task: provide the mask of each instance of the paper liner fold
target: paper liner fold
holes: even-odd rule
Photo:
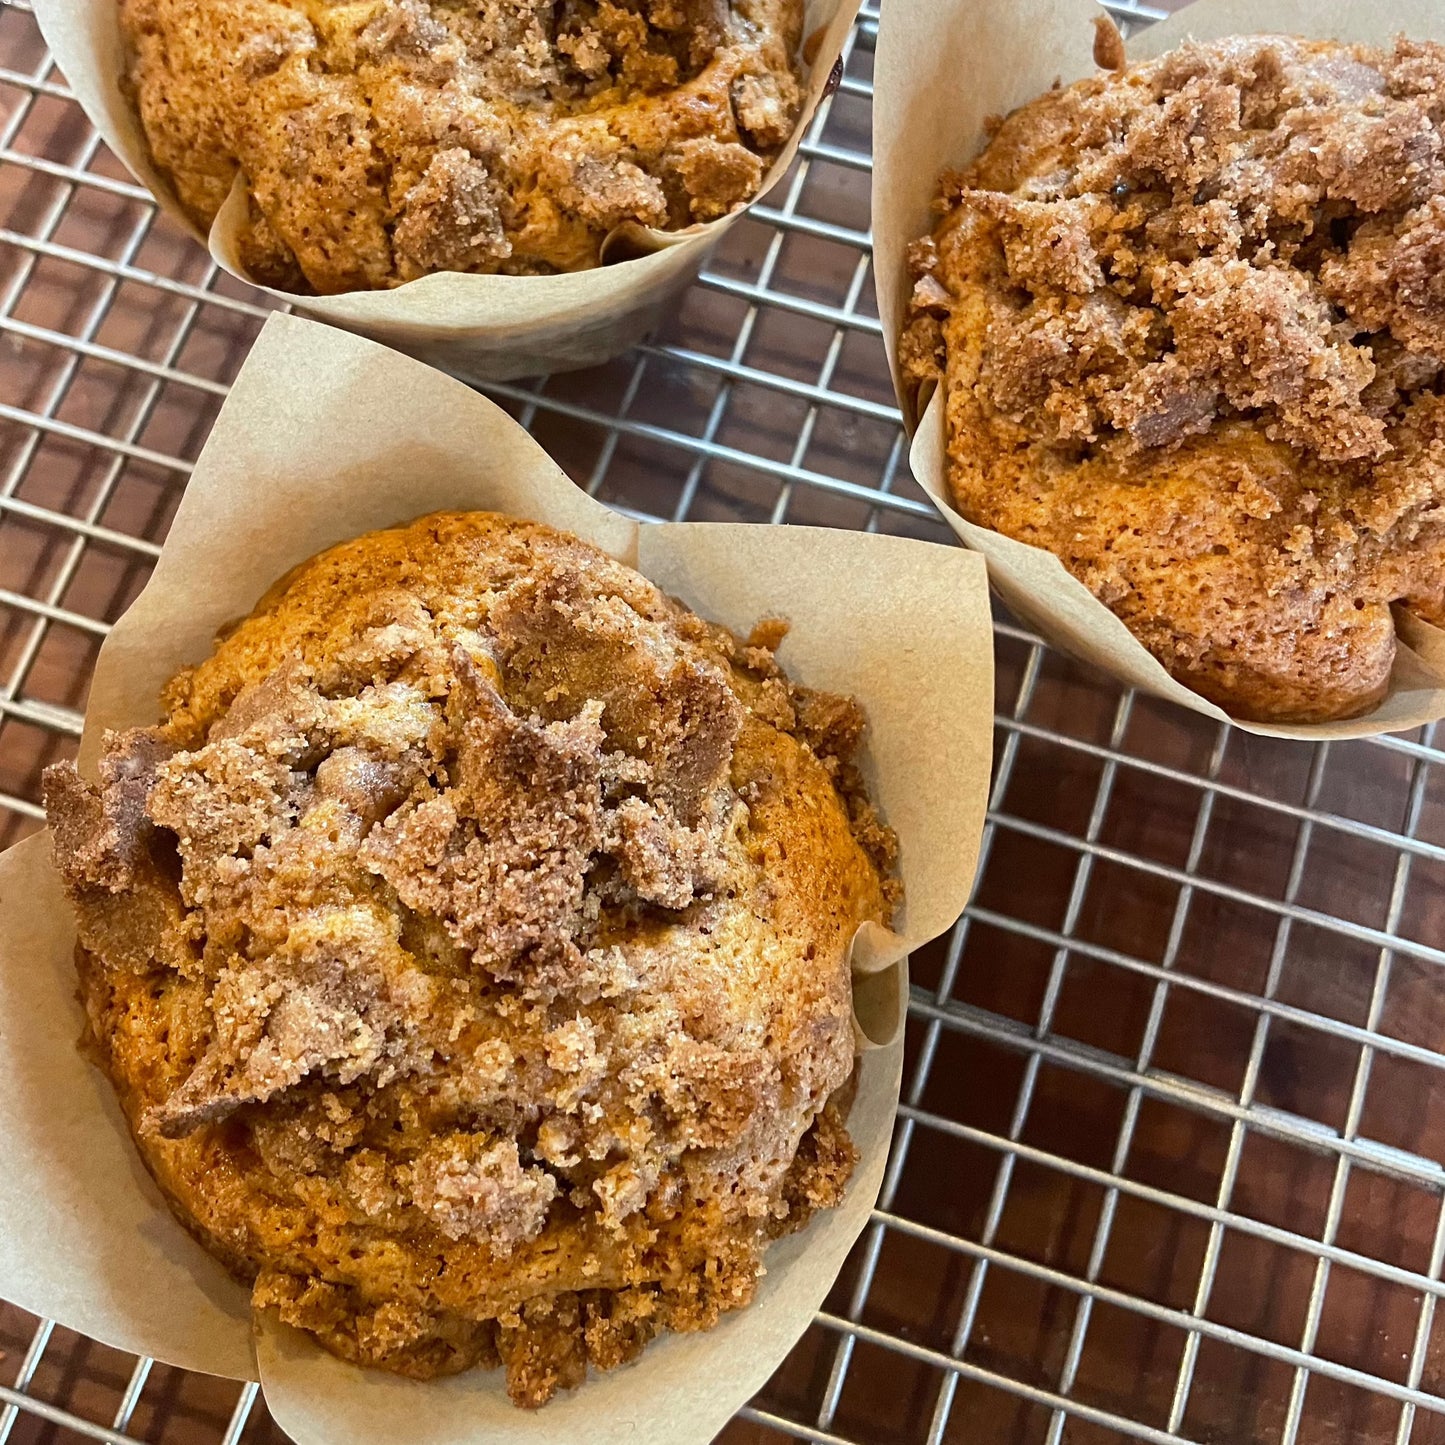
[[[948,928],[963,908],[974,872],[990,768],[992,703],[991,633],[982,560],[964,551],[893,537],[807,528],[642,524],[620,517],[576,488],[508,415],[461,384],[376,345],[290,316],[271,317],[218,416],[147,587],[106,639],[97,661],[81,748],[81,768],[93,769],[103,729],[153,722],[160,685],[180,666],[206,656],[218,627],[247,613],[275,579],[325,546],[441,508],[493,509],[569,530],[631,564],[700,613],[744,633],[765,616],[792,622],[780,658],[796,680],[857,696],[870,720],[862,763],[879,810],[898,834],[906,900],[893,933],[873,925],[854,940],[860,1086],[849,1125],[862,1157],[843,1204],[770,1250],[758,1302],[707,1334],[658,1340],[635,1366],[597,1377],[534,1417],[512,1409],[494,1372],[418,1384],[348,1367],[275,1322],[259,1321],[258,1363],[272,1413],[301,1442],[609,1440],[662,1444],[706,1440],[773,1370],[814,1313],[877,1196],[898,1092],[907,951]],[[114,1345],[192,1369],[254,1378],[248,1291],[230,1281],[169,1216],[132,1149],[108,1086],[73,1046],[82,1022],[74,998],[73,927],[41,835],[0,856],[0,1150],[1,1295]]]
[[[822,98],[856,16],[861,0],[807,0],[804,19],[805,95],[797,126],[748,205],[722,218],[673,232],[630,224],[603,242],[603,255],[620,250],[632,258],[587,271],[538,277],[438,273],[389,289],[307,298],[260,285],[247,275],[238,254],[238,234],[246,213],[245,187],[239,179],[206,236],[182,210],[168,182],[150,160],[139,118],[121,90],[124,61],[117,0],[36,0],[33,7],[46,42],[91,123],[131,173],[153,193],[162,211],[205,245],[222,268],[307,315],[371,337],[472,380],[500,380],[597,364],[629,348],[661,320],[668,303],[687,285],[728,228],[779,181],[788,168]]]
[[[942,388],[935,391],[920,419],[898,369],[898,341],[910,298],[905,248],[935,228],[932,206],[942,171],[966,164],[984,146],[986,117],[1006,114],[1051,87],[1093,74],[1094,0],[891,0],[882,21],[875,63],[873,209],[875,278],[884,339],[905,421],[916,428],[910,456],[913,473],[962,541],[987,558],[991,583],[1010,608],[1051,642],[1143,691],[1258,734],[1324,741],[1406,730],[1445,717],[1445,632],[1396,610],[1398,650],[1387,696],[1377,708],[1358,718],[1335,723],[1273,724],[1238,720],[1175,679],[1053,554],[966,521],[954,508],[948,489]],[[1151,58],[1185,41],[1245,33],[1277,33],[1387,45],[1400,32],[1421,39],[1445,39],[1445,11],[1436,0],[1405,0],[1384,7],[1367,0],[1196,0],[1171,18],[1136,34],[1126,43],[1130,61]]]

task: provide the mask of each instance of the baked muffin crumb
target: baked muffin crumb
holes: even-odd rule
[[[1180,679],[1241,718],[1320,721],[1365,712],[1385,694],[1396,645],[1388,608],[1398,602],[1441,622],[1445,479],[1439,359],[1445,352],[1445,46],[1399,40],[1391,50],[1262,36],[1186,45],[1156,60],[1053,91],[1007,117],[973,166],[942,179],[938,230],[908,253],[914,293],[899,363],[915,387],[946,379],[951,491],[968,519],[1055,552]]]
[[[695,616],[604,553],[549,529],[483,514],[443,514],[330,549],[283,580],[207,659],[167,685],[161,725],[108,735],[95,785],[64,764],[45,775],[57,863],[78,916],[77,963],[93,1049],[113,1080],[143,1158],[183,1223],[253,1289],[253,1300],[347,1359],[421,1378],[501,1362],[512,1399],[528,1407],[634,1356],[660,1331],[704,1329],[752,1298],[768,1241],[840,1199],[855,1157],[843,1123],[854,1058],[848,948],[860,923],[890,918],[894,840],[872,809],[853,761],[865,724],[857,704],[793,685],[772,657],[782,629],[765,625],[744,643]]]
[[[751,198],[798,121],[802,99],[800,55],[801,0],[494,0],[463,7],[441,0],[370,0],[340,7],[303,0],[216,0],[199,10],[187,0],[117,0],[127,55],[126,81],[153,157],[195,223],[208,228],[237,179],[247,188],[249,220],[237,242],[251,274],[283,289],[327,293],[395,286],[439,271],[539,274],[595,267],[606,235],[626,222],[670,231],[721,217]]]

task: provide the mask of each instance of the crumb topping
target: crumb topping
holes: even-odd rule
[[[1053,550],[1141,632],[1176,674],[1245,716],[1297,718],[1349,715],[1379,699],[1394,650],[1383,609],[1400,600],[1440,619],[1442,456],[1438,421],[1445,328],[1445,47],[1399,39],[1392,49],[1241,36],[1178,51],[1049,93],[1006,118],[976,163],[943,179],[938,231],[909,252],[915,288],[901,364],[915,383],[948,376],[953,488],[971,518]],[[1221,560],[1206,565],[1162,516],[1194,511],[1191,533]],[[1264,616],[1240,615],[1220,633],[1220,612],[1256,608],[1250,575],[1265,579]],[[1198,573],[1178,598],[1163,578]],[[1092,516],[1113,515],[1118,546]],[[1120,60],[1102,31],[1103,64]]]
[[[838,1114],[824,1112],[853,1069],[847,947],[859,922],[890,913],[892,838],[869,806],[851,759],[864,725],[856,704],[794,686],[774,662],[775,627],[739,644],[594,549],[536,526],[450,513],[331,550],[282,583],[209,659],[168,686],[162,725],[108,736],[97,785],[63,765],[46,774],[57,861],[77,909],[82,983],[92,1028],[151,1167],[188,1224],[255,1286],[255,1297],[347,1357],[423,1376],[501,1359],[517,1402],[536,1405],[596,1364],[619,1363],[661,1328],[701,1328],[751,1296],[767,1239],[838,1196],[853,1156]]]
[[[493,0],[465,7],[450,0],[371,0],[342,6],[314,0],[220,0],[199,12],[186,0],[118,0],[128,55],[127,79],[154,159],[197,224],[210,225],[239,172],[247,186],[250,221],[242,240],[243,257],[259,278],[287,289],[324,293],[392,286],[438,271],[541,273],[594,267],[605,235],[626,221],[669,230],[720,217],[751,197],[797,121],[802,96],[798,56],[803,7],[798,0]]]

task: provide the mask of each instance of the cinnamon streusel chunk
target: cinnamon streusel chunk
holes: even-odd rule
[[[90,1043],[113,1081],[141,1154],[182,1223],[254,1291],[253,1298],[345,1358],[420,1378],[501,1364],[514,1402],[529,1406],[635,1356],[661,1330],[703,1330],[753,1297],[767,1243],[840,1199],[855,1158],[844,1124],[854,1059],[848,948],[859,924],[890,917],[893,837],[873,813],[851,759],[865,722],[853,702],[792,685],[773,660],[776,626],[741,644],[597,549],[546,528],[486,514],[440,514],[329,549],[284,579],[206,660],[167,685],[160,725],[107,736],[97,783],[62,764],[45,775],[56,860],[79,918],[77,959]]]
[[[128,81],[152,155],[196,223],[209,226],[239,175],[251,212],[241,248],[253,276],[282,288],[323,293],[391,287],[437,271],[547,273],[595,267],[604,236],[625,221],[669,230],[718,218],[750,199],[799,118],[801,0],[379,0],[208,0],[119,0]]]
[[[1261,35],[1185,46],[1161,58],[1055,90],[1008,116],[974,165],[943,178],[937,231],[911,248],[915,290],[901,358],[912,383],[945,378],[951,492],[967,519],[1054,552],[1179,679],[1241,718],[1290,721],[1339,719],[1370,709],[1385,693],[1396,649],[1391,604],[1445,624],[1445,46],[1400,40],[1389,50]]]

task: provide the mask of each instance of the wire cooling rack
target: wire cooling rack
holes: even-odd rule
[[[830,1445],[1050,1445],[1121,1440],[1220,1442],[1445,1442],[1445,1345],[1437,1319],[1445,1244],[1445,934],[1445,758],[1431,732],[1314,747],[1255,738],[1117,689],[1000,617],[995,777],[976,899],[950,937],[916,958],[904,1090],[886,1183],[870,1226],[814,1326],[758,1399],[723,1434],[734,1445],[795,1439]],[[166,224],[98,141],[55,71],[26,8],[0,7],[0,844],[39,827],[38,771],[73,748],[96,646],[145,580],[192,463],[266,307]],[[950,540],[907,474],[871,292],[868,216],[870,77],[876,17],[864,14],[842,80],[787,183],[736,229],[660,338],[601,370],[494,390],[584,487],[647,516],[827,524]],[[0,1306],[0,1441],[279,1442],[255,1390],[136,1359]]]

